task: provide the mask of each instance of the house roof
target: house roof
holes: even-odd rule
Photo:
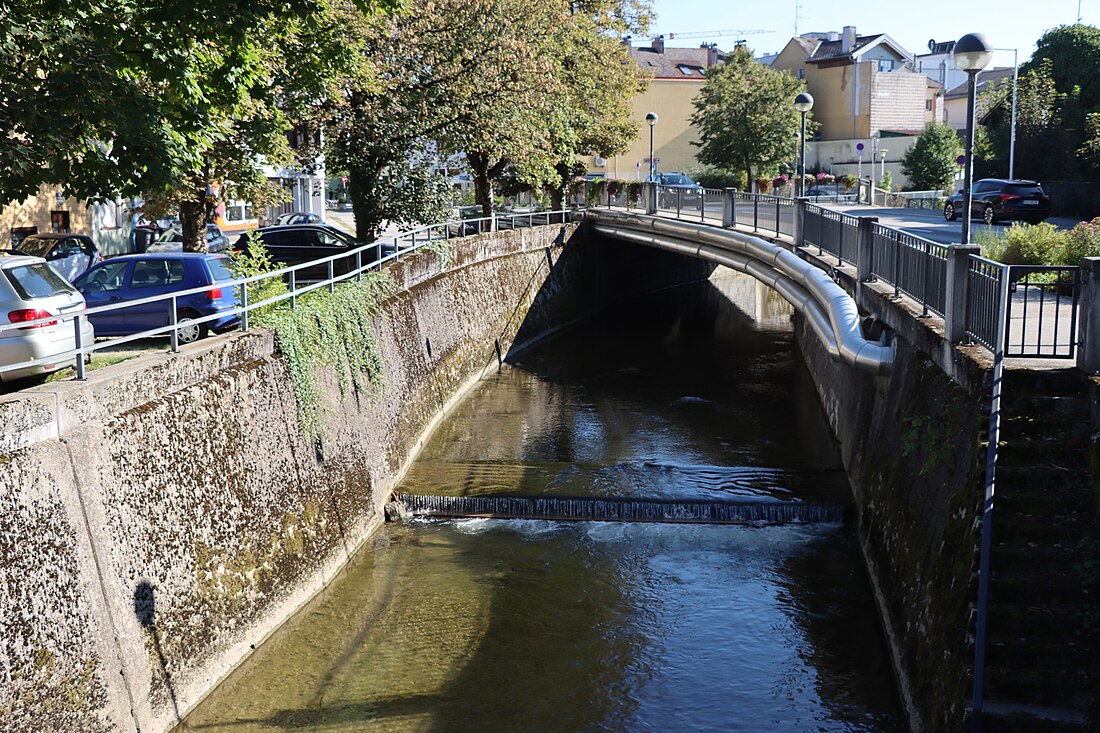
[[[1011,80],[1014,70],[1010,67],[1004,67],[981,72],[976,77],[976,93],[979,94],[999,88]],[[965,82],[945,92],[945,99],[965,98],[967,94],[967,83]]]
[[[876,47],[884,45],[888,47],[904,59],[911,60],[913,56],[886,34],[877,34],[866,36],[857,36],[851,50],[846,53],[843,49],[843,40],[824,40],[817,42],[816,47],[807,60],[808,63],[819,63],[844,59],[856,61],[861,55]]]
[[[665,47],[661,53],[651,47],[630,48],[630,55],[642,70],[651,73],[655,79],[689,79],[702,80],[708,64],[709,49],[705,47],[687,48],[675,48]],[[728,54],[718,50],[718,61],[725,59]]]

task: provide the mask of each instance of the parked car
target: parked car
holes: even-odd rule
[[[1050,215],[1050,199],[1039,183],[1030,180],[1010,179],[981,179],[973,184],[971,212],[972,217],[980,217],[986,224],[991,225],[1000,220],[1023,220],[1034,224],[1042,221]],[[943,211],[945,219],[952,222],[961,215],[964,204],[964,192],[959,192],[948,198]]]
[[[251,241],[259,240],[272,260],[284,266],[292,266],[336,255],[346,254],[364,245],[346,233],[327,225],[285,225],[257,229],[243,234],[234,245],[235,251],[245,251]],[[328,278],[328,264],[324,263],[298,271],[296,278],[300,280],[320,280]],[[343,275],[355,269],[356,259],[350,255],[333,261],[333,275]],[[373,247],[363,252],[360,258],[361,264],[365,265],[378,260],[379,248]],[[394,251],[393,245],[381,246],[381,255],[386,256]]]
[[[53,270],[70,282],[92,266],[103,260],[93,240],[86,235],[49,233],[40,233],[27,236],[16,246],[16,251],[29,256],[44,258]]]
[[[655,182],[659,185],[658,202],[660,206],[675,206],[678,197],[682,202],[689,201],[697,202],[704,196],[704,189],[690,177],[683,173],[676,172],[657,173],[647,177],[647,182]]]
[[[183,233],[181,227],[172,227],[161,234],[154,243],[148,246],[146,252],[182,252]],[[208,251],[212,253],[222,252],[229,248],[229,241],[218,226],[214,224],[207,224],[205,233]]]
[[[204,292],[178,297],[177,302],[177,322],[184,323],[204,316],[219,315],[214,320],[179,328],[179,342],[189,343],[205,336],[208,331],[220,332],[234,328],[240,317],[231,311],[239,305],[236,288],[228,283],[233,279],[226,267],[228,259],[224,254],[184,253],[145,253],[112,258],[97,265],[76,280],[73,285],[83,294],[89,308],[130,301],[202,287],[209,286]],[[120,336],[138,333],[170,324],[171,299],[165,299],[95,314],[90,317],[98,336]]]
[[[76,347],[72,315],[84,309],[85,301],[81,294],[42,258],[18,255],[0,255],[0,305],[8,323],[21,323],[54,316],[59,318],[47,322],[0,332],[0,365],[9,366],[61,354]],[[0,381],[7,382],[18,379],[37,377],[48,374],[73,363],[71,356],[53,362],[0,373]],[[91,346],[95,337],[94,327],[86,318],[82,328],[82,342]]]
[[[280,215],[276,220],[273,226],[295,225],[304,224],[317,224],[321,223],[321,219],[316,213],[298,212],[291,212]]]

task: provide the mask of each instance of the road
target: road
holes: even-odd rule
[[[900,229],[932,241],[943,244],[959,243],[961,236],[961,221],[949,222],[945,220],[940,210],[932,210],[905,208],[892,208],[825,204],[828,208],[832,208],[854,216],[878,216],[880,224]],[[979,231],[991,228],[995,233],[1002,234],[1011,226],[1011,222],[998,223],[989,228],[980,221],[972,224],[971,239],[975,239]],[[1053,217],[1046,220],[1061,229],[1070,229],[1078,223],[1077,219],[1058,217]]]

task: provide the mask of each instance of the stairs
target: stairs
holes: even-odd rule
[[[1099,683],[1095,641],[1089,632],[1087,617],[1098,618],[1100,587],[1090,595],[1083,564],[1097,541],[1089,452],[1092,428],[1086,378],[1072,369],[1048,372],[1006,370],[1002,405],[1001,444],[998,455],[992,546],[983,730],[993,733],[1033,733],[1083,731],[1088,709]]]

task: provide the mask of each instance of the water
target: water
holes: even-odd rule
[[[419,520],[383,529],[324,595],[291,621],[187,719],[187,729],[210,731],[898,731],[905,730],[870,592],[852,531],[840,525],[731,526],[483,519]],[[846,481],[786,329],[755,327],[718,288],[709,285],[657,298],[550,343],[479,388],[439,430],[400,488],[406,493],[463,495],[495,493],[640,497],[660,499],[847,502]],[[727,295],[745,284],[722,283]]]

